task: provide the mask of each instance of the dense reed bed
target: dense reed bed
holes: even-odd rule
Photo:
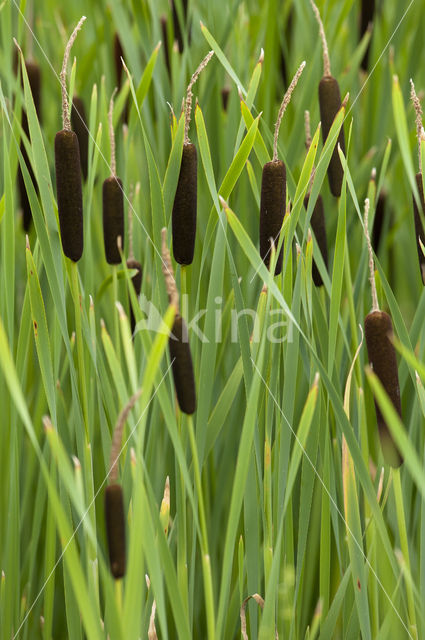
[[[417,639],[425,637],[425,376],[424,203],[425,147],[420,106],[425,89],[422,69],[425,16],[420,3],[379,2],[370,14],[366,3],[338,0],[316,3],[321,29],[309,0],[278,3],[247,0],[128,2],[0,2],[0,389],[2,411],[0,461],[0,638],[96,640],[180,639]],[[272,229],[260,226],[270,210],[261,176],[265,167],[278,168],[278,199]],[[307,61],[277,134],[275,124],[286,91],[302,60]],[[38,97],[29,61],[36,61],[42,79]],[[87,18],[71,47],[66,45],[82,13]],[[367,197],[370,244],[364,238],[363,204]],[[194,83],[193,74],[211,51],[215,54]],[[310,113],[306,137],[304,112]]]

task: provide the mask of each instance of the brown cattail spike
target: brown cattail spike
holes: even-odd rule
[[[71,117],[71,125],[77,136],[79,144],[80,154],[81,169],[84,180],[87,180],[88,170],[88,142],[89,138],[87,121],[85,109],[83,101],[79,96],[74,96],[72,104]]]
[[[328,253],[325,220],[323,200],[319,193],[310,220],[310,224],[315,236],[318,246],[323,258],[326,268],[328,268]],[[305,128],[306,148],[308,152],[311,145],[310,115],[308,109],[305,112]],[[312,272],[313,281],[316,287],[321,286],[323,281],[316,263],[313,259]],[[308,190],[304,200],[304,205],[307,211],[310,195],[310,193],[315,173],[315,168],[313,165]]]
[[[193,414],[196,409],[196,396],[194,374],[191,354],[186,323],[182,317],[178,314],[175,318],[169,343],[170,355],[175,386],[178,403],[181,411],[187,414]]]
[[[162,39],[164,43],[164,54],[165,62],[168,74],[171,79],[171,67],[169,51],[167,31],[167,18],[165,15],[161,15],[160,20]]]
[[[341,96],[338,82],[331,74],[330,62],[327,42],[319,10],[313,0],[310,0],[316,19],[319,25],[319,30],[322,43],[324,68],[324,74],[319,84],[319,104],[322,129],[323,144],[325,144],[327,138],[333,122],[337,113],[341,107]],[[338,144],[345,155],[345,140],[343,127],[341,127],[332,155],[328,168],[328,176],[331,192],[336,197],[340,197],[343,178],[343,170],[338,153]]]
[[[112,484],[106,487],[105,494],[105,512],[106,530],[108,545],[111,573],[115,579],[121,578],[125,575],[126,565],[126,545],[125,520],[122,487],[118,484]]]
[[[25,63],[27,74],[36,112],[41,123],[41,72],[38,63],[29,59]],[[29,231],[32,219],[32,212],[28,197],[22,172],[20,166],[18,168],[18,186],[23,217],[23,227],[25,232]],[[38,192],[35,176],[23,142],[21,142],[20,148],[32,182]],[[22,128],[29,139],[30,136],[27,115],[24,109],[22,111]]]
[[[230,94],[230,88],[228,87],[223,87],[221,90],[221,95],[222,107],[224,112],[227,112],[228,103]]]
[[[190,123],[193,93],[192,88],[202,71],[206,67],[214,52],[210,51],[200,64],[192,76],[187,89],[184,114],[185,120],[185,129],[183,150],[179,177],[174,200],[172,214],[173,257],[179,264],[188,265],[192,263],[194,255],[196,232],[197,198],[197,156],[196,147],[190,143],[188,134]]]
[[[323,200],[320,194],[319,194],[311,216],[310,224],[313,231],[320,251],[326,267],[328,269],[328,253],[325,220]],[[313,258],[312,273],[313,282],[317,288],[324,284],[316,263]],[[304,206],[307,211],[310,194],[307,194],[304,200]]]
[[[119,88],[121,85],[123,69],[121,59],[125,58],[124,57],[124,53],[120,39],[116,32],[114,35],[114,61],[116,77],[117,85]]]
[[[183,146],[180,172],[173,205],[172,214],[172,222],[173,254],[176,261],[182,265],[188,265],[192,264],[195,248],[196,231],[197,221],[197,151],[195,145],[191,143],[188,143]]]
[[[109,264],[119,264],[121,260],[120,252],[118,246],[119,238],[123,239],[124,235],[124,212],[123,187],[121,179],[115,176],[111,176],[106,178],[103,184],[103,226],[105,255],[106,259]]]
[[[103,224],[105,255],[106,259],[109,264],[118,264],[122,261],[118,244],[120,238],[121,246],[123,250],[124,228],[124,204],[123,187],[121,179],[116,176],[115,143],[113,124],[113,100],[116,90],[116,88],[111,97],[108,115],[111,153],[111,176],[104,181],[103,186]]]
[[[387,200],[385,191],[381,191],[376,202],[376,208],[375,213],[371,240],[372,244],[375,254],[379,253],[378,252],[382,236],[383,225],[385,221],[387,205]]]
[[[274,130],[273,157],[272,161],[265,164],[262,173],[259,232],[260,240],[260,255],[268,269],[270,264],[271,243],[277,248],[281,228],[283,222],[286,203],[286,168],[283,162],[278,159],[277,144],[281,122],[285,111],[289,103],[294,89],[301,75],[306,63],[302,62],[282,100]],[[276,260],[275,275],[279,275],[282,271],[283,255],[283,245]]]
[[[174,381],[178,403],[181,411],[187,414],[192,414],[196,409],[196,393],[193,366],[186,323],[179,313],[179,298],[174,277],[170,256],[166,241],[167,237],[167,231],[164,227],[162,230],[162,249],[163,271],[170,304],[174,306],[176,310],[176,314],[169,341],[170,356]]]
[[[176,0],[171,0],[171,4],[173,23],[174,37],[177,42],[179,54],[183,52],[183,46],[184,44],[181,26],[176,5]],[[188,0],[181,0],[181,5],[183,10],[183,14],[181,17],[183,21],[183,26],[186,27],[187,19],[187,10]],[[190,32],[191,30],[189,26],[188,35],[188,41],[190,44]]]
[[[325,143],[336,115],[341,107],[341,96],[338,82],[333,76],[323,76],[319,83],[319,104],[322,127],[323,145]],[[328,178],[331,192],[335,197],[339,197],[341,193],[344,172],[341,163],[338,152],[338,144],[345,155],[345,138],[342,124],[328,167]]]
[[[76,262],[81,258],[83,251],[83,214],[80,157],[78,139],[73,131],[64,129],[56,134],[55,141],[55,162],[58,208],[62,246],[65,256]]]
[[[360,39],[364,36],[366,32],[370,29],[373,22],[375,10],[375,0],[361,0],[360,30]],[[370,41],[369,43],[361,63],[361,67],[364,71],[368,71],[368,64],[370,49]]]
[[[365,333],[369,362],[373,370],[383,386],[400,418],[402,417],[401,412],[400,392],[395,348],[390,339],[393,334],[393,327],[391,317],[384,311],[373,311],[365,317]],[[375,400],[375,406],[380,439],[384,457],[387,463],[394,467],[398,467],[402,460],[380,409]]]
[[[279,240],[280,231],[283,223],[286,201],[286,167],[282,161],[279,160],[266,163],[263,168],[261,187],[260,214],[260,256],[268,269],[270,265],[271,247],[271,242],[276,247]],[[283,246],[282,246],[277,259],[275,270],[275,275],[279,275],[282,271],[283,257]]]
[[[372,290],[373,309],[365,318],[365,335],[369,361],[371,366],[384,388],[398,414],[401,418],[401,410],[400,393],[396,355],[394,346],[390,339],[393,332],[391,317],[385,312],[379,310],[374,277],[374,262],[368,227],[369,200],[365,199],[364,230],[367,242],[369,258],[370,281]],[[375,399],[375,406],[380,439],[384,457],[387,463],[396,467],[400,465],[401,458],[392,437],[378,404]]]
[[[55,141],[55,162],[58,208],[62,245],[65,256],[76,262],[80,259],[83,251],[83,213],[80,159],[79,145],[77,136],[71,129],[69,114],[69,106],[66,85],[66,77],[67,65],[72,45],[85,19],[84,15],[72,33],[66,47],[60,77],[62,96],[62,109],[63,129],[56,134]]]
[[[413,203],[414,219],[417,248],[419,262],[422,280],[423,284],[425,284],[425,257],[421,245],[425,245],[425,235],[420,213],[414,195],[413,197]],[[418,172],[415,177],[420,199],[422,212],[422,216],[425,216],[425,203],[423,186],[422,173]]]

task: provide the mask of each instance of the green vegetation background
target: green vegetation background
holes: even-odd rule
[[[425,636],[424,322],[425,300],[416,251],[412,207],[417,148],[409,79],[413,78],[419,96],[424,92],[423,39],[425,19],[419,0],[403,3],[380,1],[371,42],[369,75],[359,69],[368,39],[358,40],[360,2],[353,0],[319,2],[329,45],[332,72],[350,101],[333,125],[336,134],[343,120],[348,148],[343,193],[338,202],[330,194],[325,173],[333,145],[321,146],[317,89],[322,73],[322,55],[317,26],[309,1],[190,0],[182,54],[173,47],[174,29],[168,2],[148,0],[58,3],[7,0],[0,4],[0,187],[0,391],[2,413],[0,459],[0,637],[5,638],[146,638],[154,599],[158,638],[240,638],[240,604],[256,592],[265,599],[262,613],[253,599],[246,608],[249,638],[313,638],[420,638]],[[101,183],[109,174],[108,102],[116,83],[113,49],[114,32],[119,34],[132,82],[124,81],[116,100],[117,169],[127,195],[139,181],[133,200],[133,240],[135,256],[143,265],[142,294],[158,308],[166,326],[172,325],[159,259],[161,226],[169,228],[183,139],[180,107],[190,75],[210,48],[216,53],[194,88],[199,105],[193,113],[189,137],[198,147],[198,229],[194,264],[175,272],[180,293],[188,293],[188,319],[205,309],[200,324],[208,342],[190,333],[199,405],[192,419],[177,411],[165,334],[148,330],[133,294],[132,302],[142,329],[132,342],[127,318],[129,273],[122,264],[114,273],[104,259],[101,214]],[[89,175],[84,187],[85,254],[75,268],[62,255],[57,221],[53,147],[55,134],[61,127],[60,69],[66,40],[82,14],[88,17],[73,47],[68,82],[85,101],[90,130]],[[366,372],[367,354],[363,345],[348,386],[348,374],[371,303],[362,219],[364,198],[371,197],[371,227],[378,192],[386,192],[386,218],[376,263],[379,302],[392,316],[397,341],[403,420],[399,420],[372,374]],[[292,211],[284,227],[283,275],[272,279],[258,257],[259,196],[262,165],[271,158],[274,121],[286,87],[302,60],[308,62],[280,128],[279,155],[286,162]],[[127,516],[127,574],[115,585],[108,568],[103,503],[113,427],[129,397],[142,387],[142,393],[127,421],[119,470]],[[24,91],[13,71],[14,39],[40,64],[42,75],[42,121],[39,125],[24,72]],[[384,465],[377,435],[373,388],[405,460],[399,471]],[[307,230],[317,193],[324,198],[330,260],[328,275]],[[26,250],[16,183],[18,162],[25,176],[34,220]],[[266,336],[283,309],[294,339],[273,345]],[[36,174],[39,198],[22,163],[21,136]],[[313,144],[307,155],[304,143],[304,110],[310,110]],[[316,290],[311,279],[312,251],[324,278],[324,287]],[[308,211],[302,205],[314,161],[317,169]],[[259,342],[251,341],[252,319],[240,311],[257,310]],[[171,489],[171,506],[160,508],[167,474]],[[30,141],[20,126],[23,105],[29,117]],[[131,101],[128,127],[121,126],[126,100]],[[222,109],[221,90],[230,88],[228,111]],[[236,337],[231,335],[232,312],[239,312]],[[222,323],[222,341],[215,342],[217,317]],[[165,43],[159,16],[167,17]],[[168,73],[164,53],[167,46],[172,67]],[[373,166],[377,171],[376,183],[369,182]],[[182,23],[183,5],[175,0]],[[282,78],[281,51],[287,67]],[[219,193],[229,205],[224,211]]]

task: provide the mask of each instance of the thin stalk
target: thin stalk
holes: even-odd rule
[[[182,317],[187,321],[188,312],[187,303],[187,270],[186,266],[182,265],[180,272],[180,282],[181,298],[183,302],[181,313]]]
[[[115,583],[115,597],[118,613],[119,618],[121,618],[122,614],[123,604],[123,588],[122,579],[118,579],[114,581]]]
[[[196,488],[198,500],[198,505],[201,533],[201,544],[202,564],[204,584],[208,640],[215,640],[215,611],[211,569],[210,558],[208,546],[208,534],[205,513],[205,509],[203,496],[198,454],[192,416],[188,415],[187,421],[191,450],[192,454]]]
[[[81,306],[81,298],[79,289],[78,274],[78,268],[77,263],[71,260],[67,261],[69,265],[71,290],[74,305],[75,321],[75,326],[77,349],[78,368],[80,388],[80,396],[81,400],[86,441],[89,442],[88,419],[88,410],[87,389],[85,369],[82,330],[81,315],[82,311]]]
[[[272,487],[271,464],[271,444],[269,431],[266,420],[266,428],[267,432],[265,437],[264,452],[264,487],[263,491],[264,495],[265,525],[264,560],[264,581],[266,585],[268,584],[273,558],[273,540],[272,507]]]
[[[113,326],[115,345],[117,356],[120,360],[120,345],[119,324],[119,320],[118,315],[116,311],[116,303],[118,300],[118,288],[117,265],[112,265],[112,277],[113,289],[112,287],[113,295]]]
[[[176,464],[176,511],[178,515],[177,557],[177,579],[179,586],[179,590],[181,594],[187,613],[189,613],[188,582],[187,557],[187,526],[186,503],[186,498],[184,477],[180,468]],[[184,452],[186,449],[186,432],[182,432],[182,413],[178,411],[178,424],[179,434],[182,446]]]
[[[357,341],[358,327],[355,309],[353,293],[353,286],[348,252],[345,252],[344,265],[344,273],[347,296],[350,326],[352,336],[351,340],[353,351],[357,348],[358,340]],[[360,362],[358,358],[355,359],[355,370],[357,385],[361,386],[362,375]]]
[[[90,444],[86,444],[85,449],[84,474],[85,490],[87,502],[91,506],[88,514],[94,531],[96,530],[96,517],[94,487],[94,474],[92,452]],[[89,584],[91,584],[95,595],[95,599],[98,613],[100,614],[99,577],[97,555],[97,548],[89,536],[87,536],[87,549],[89,561]]]

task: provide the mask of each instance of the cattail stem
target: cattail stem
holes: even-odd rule
[[[372,302],[372,311],[379,311],[379,306],[377,296],[376,286],[374,272],[374,263],[373,254],[368,227],[368,219],[369,213],[370,203],[368,198],[365,199],[364,216],[364,232],[366,237],[369,259],[369,266],[370,276],[369,278],[371,286]]]
[[[319,26],[320,37],[322,42],[324,72],[324,76],[331,76],[331,71],[329,54],[327,42],[324,29],[319,10],[314,0],[310,0],[310,2]]]
[[[129,204],[128,211],[128,232],[129,254],[129,259],[132,260],[134,259],[133,246],[133,215],[132,217],[134,190],[132,183],[129,188],[129,195],[128,200]],[[137,190],[137,184],[136,187]]]
[[[201,544],[202,562],[204,585],[204,592],[206,612],[208,636],[208,640],[213,640],[215,637],[215,619],[214,596],[212,584],[212,580],[210,559],[208,543],[208,530],[206,522],[205,510],[198,452],[192,417],[188,416],[187,422],[188,426],[189,438],[192,455],[196,488],[198,499],[199,516],[201,533]]]
[[[87,391],[83,345],[83,340],[81,316],[81,297],[78,280],[78,268],[76,262],[70,260],[69,264],[71,289],[74,306],[76,334],[77,349],[78,367],[80,386],[80,391],[83,417],[85,430],[86,440],[89,441],[88,424],[89,426]]]
[[[416,93],[414,84],[412,79],[410,79],[411,88],[411,92],[410,96],[414,106],[416,118],[416,124],[418,147],[418,153],[419,171],[421,171],[421,141],[423,133],[422,118],[423,114],[421,105],[418,97]]]
[[[108,117],[109,131],[110,141],[111,159],[110,164],[111,174],[114,178],[116,175],[116,160],[115,139],[113,123],[113,115],[114,97],[117,91],[117,87],[115,87],[111,96],[109,106]]]
[[[202,71],[207,65],[210,60],[214,54],[214,51],[210,51],[205,57],[200,64],[192,76],[187,88],[185,106],[185,125],[184,144],[189,144],[190,140],[188,135],[190,123],[191,115],[192,99],[193,97],[192,88],[199,76]]]
[[[118,284],[117,265],[113,264],[112,267],[112,285],[113,307],[114,311],[113,318],[115,346],[117,353],[118,361],[120,358],[120,345],[119,320],[118,315],[115,309],[115,305],[118,300]]]
[[[71,35],[66,46],[63,61],[62,68],[60,74],[60,79],[62,95],[62,111],[63,129],[67,131],[71,130],[68,95],[67,96],[66,80],[67,68],[70,52],[77,35],[83,24],[86,19],[83,15]]]
[[[290,84],[285,94],[279,110],[278,117],[275,126],[274,134],[273,151],[273,162],[277,162],[278,158],[277,145],[280,126],[284,113],[287,107],[290,102],[292,94],[296,86],[306,64],[304,60],[299,67]]]
[[[115,600],[116,602],[118,615],[121,616],[123,608],[123,585],[122,580],[117,579],[116,581],[115,579]]]
[[[179,295],[177,289],[169,250],[167,244],[167,229],[164,227],[161,232],[162,238],[162,269],[170,305],[174,305],[177,315],[179,312]]]
[[[141,395],[142,391],[140,388],[129,400],[119,415],[114,428],[110,456],[109,481],[110,484],[115,484],[118,480],[118,462],[122,449],[121,449],[123,430],[129,414]]]
[[[310,114],[308,110],[304,111],[305,135],[305,144],[307,152],[309,151],[312,141],[310,123]],[[316,168],[313,164],[306,196],[309,196],[312,186],[315,174]]]

